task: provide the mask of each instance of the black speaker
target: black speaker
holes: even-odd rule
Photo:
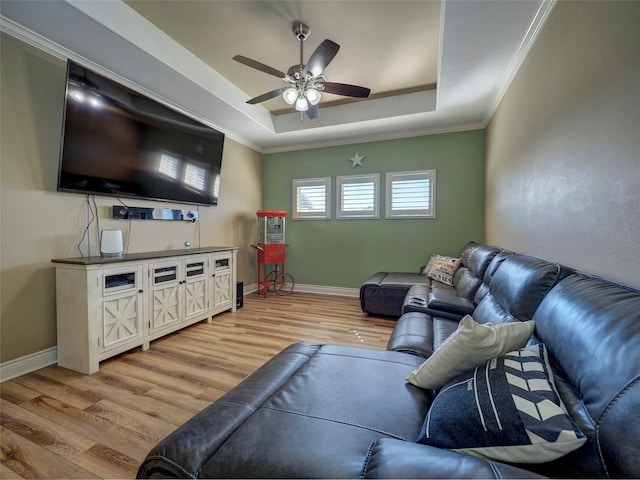
[[[236,304],[236,308],[239,309],[243,307],[243,282],[237,282],[236,287],[236,293],[237,297]]]

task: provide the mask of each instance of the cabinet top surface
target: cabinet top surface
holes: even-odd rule
[[[111,264],[132,261],[137,261],[150,259],[201,254],[214,253],[222,251],[238,250],[238,247],[203,247],[199,248],[195,248],[159,251],[135,253],[131,254],[124,254],[117,256],[100,256],[80,257],[53,259],[51,262],[61,264],[86,265]]]

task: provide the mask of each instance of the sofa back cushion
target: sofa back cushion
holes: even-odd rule
[[[558,366],[557,382],[559,391],[570,413],[588,439],[584,446],[564,459],[564,465],[571,464],[572,471],[562,471],[563,465],[551,465],[546,473],[555,472],[555,476],[608,477],[637,477],[640,473],[640,427],[640,291],[583,274],[573,274],[559,282],[544,299],[533,317],[536,322],[535,336],[546,344],[552,361]]]
[[[456,296],[472,300],[477,290],[481,283],[481,280],[472,274],[469,268],[460,266],[453,276],[453,285],[455,288]]]
[[[489,245],[484,245],[471,241],[464,247],[460,253],[461,262],[459,268],[455,271],[452,282],[456,292],[456,296],[469,299],[471,302],[481,284],[487,268],[495,256],[501,251],[500,247]]]
[[[561,276],[561,265],[539,258],[521,254],[513,254],[504,260],[491,279],[488,292],[474,310],[473,317],[478,323],[514,321],[526,321],[532,319],[533,315],[542,299],[557,282]]]
[[[501,248],[493,245],[478,245],[471,250],[467,258],[461,255],[463,265],[467,267],[472,275],[481,280],[482,280],[486,270],[493,259],[501,250]]]
[[[482,246],[482,245],[473,241],[469,241],[462,249],[460,252],[459,257],[461,260],[461,266],[468,266],[470,262],[471,257],[478,248]]]
[[[482,282],[476,291],[473,300],[474,304],[478,305],[484,296],[488,293],[491,280],[497,270],[504,260],[513,254],[513,252],[503,249],[495,255],[487,267],[482,278]]]

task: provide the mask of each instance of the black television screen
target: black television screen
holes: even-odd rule
[[[126,87],[70,61],[68,65],[62,140],[57,189],[61,191],[159,200],[208,205],[216,205],[218,201],[224,134]]]

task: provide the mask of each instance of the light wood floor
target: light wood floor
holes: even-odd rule
[[[384,350],[395,321],[369,317],[360,310],[358,299],[307,294],[295,292],[284,298],[271,293],[266,299],[254,293],[245,297],[244,308],[216,316],[212,324],[202,322],[153,342],[148,351],[134,350],[100,363],[100,372],[92,375],[84,375],[56,366],[51,366],[0,384],[1,454],[0,478],[134,478],[139,464],[157,442],[230,389],[285,347],[298,341],[352,345]]]

